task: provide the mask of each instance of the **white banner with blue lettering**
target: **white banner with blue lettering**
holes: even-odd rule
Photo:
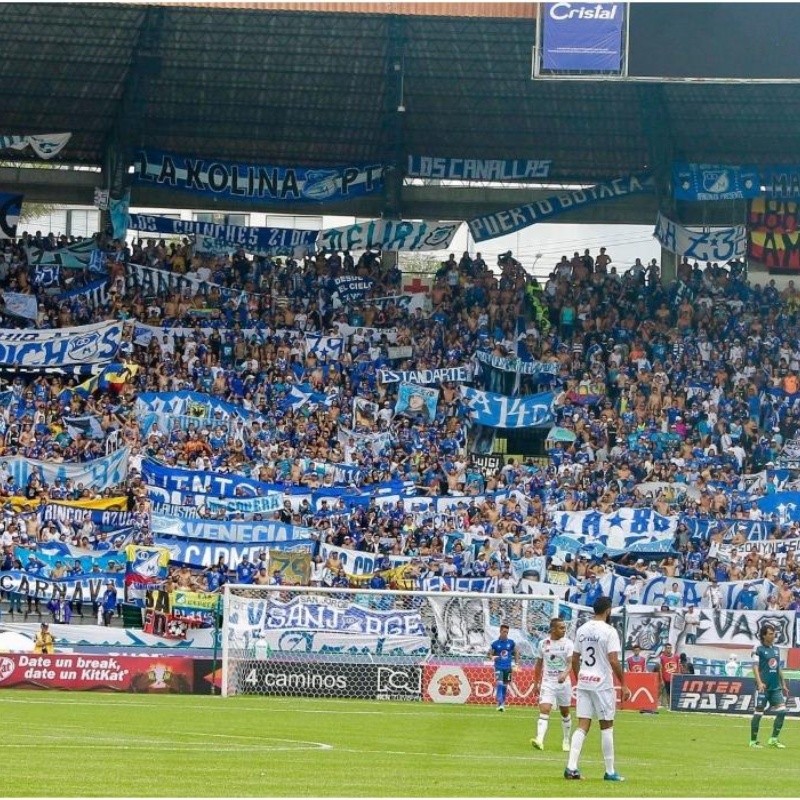
[[[212,542],[226,542],[242,544],[268,544],[272,546],[281,543],[306,543],[316,534],[312,529],[270,521],[234,521],[206,520],[198,518],[186,518],[170,517],[159,514],[152,514],[152,530],[154,534],[190,540],[200,539]]]
[[[581,511],[564,511],[554,512],[554,524],[558,530],[568,535],[583,536],[591,538],[608,537],[609,545],[612,538],[618,536],[640,536],[657,535],[661,537],[674,536],[677,528],[678,517],[661,515],[650,508],[621,508],[611,513],[601,513],[593,510]]]
[[[677,582],[682,606],[708,607],[709,603],[704,597],[706,589],[711,584],[707,581],[696,581],[660,575],[643,582],[640,591],[639,604],[661,606],[665,601],[666,593],[672,589],[672,584]],[[776,586],[766,579],[749,581],[727,582],[717,583],[721,596],[721,607],[727,609],[737,608],[742,592],[756,591],[756,607],[764,608],[767,598],[776,593]],[[612,573],[602,577],[600,583],[604,594],[610,597],[615,606],[624,604],[624,591],[631,579]]]
[[[273,541],[263,544],[257,544],[214,542],[196,539],[186,541],[165,537],[156,537],[155,545],[169,550],[171,561],[187,564],[198,567],[207,567],[217,564],[221,555],[230,569],[236,569],[246,555],[251,563],[256,563],[260,554],[266,550],[301,551],[311,552],[315,541],[309,538],[290,541]]]
[[[507,210],[480,216],[467,221],[475,242],[482,242],[521,230],[534,224],[547,221],[562,214],[592,205],[634,195],[654,192],[654,183],[652,177],[644,175],[636,175],[599,183],[589,188],[569,191]]]
[[[18,486],[24,487],[32,475],[38,475],[43,482],[52,484],[57,480],[71,480],[75,486],[82,484],[85,488],[104,489],[117,486],[127,479],[130,456],[130,447],[124,447],[105,457],[78,463],[41,461],[18,456],[4,458],[3,462]]]
[[[370,298],[369,304],[383,310],[393,306],[410,314],[418,309],[425,310],[427,294],[422,293],[410,294],[393,295],[377,298]]]
[[[133,183],[140,185],[154,185],[165,189],[185,191],[216,199],[311,203],[316,202],[329,202],[376,194],[382,190],[384,181],[384,168],[382,164],[364,164],[319,168],[293,167],[225,162],[217,159],[204,159],[153,150],[142,150],[137,154],[134,164]]]
[[[698,230],[684,227],[670,220],[659,211],[653,235],[663,247],[673,253],[700,261],[715,261],[725,263],[731,259],[744,257],[747,251],[748,231],[745,225],[723,228],[718,227]]]
[[[345,338],[319,335],[306,335],[305,339],[306,351],[307,355],[313,355],[321,359],[336,360],[340,359],[344,352]]]
[[[761,181],[758,167],[751,165],[742,166],[734,165],[719,165],[676,162],[673,166],[673,195],[676,200],[693,201],[703,201],[749,199],[757,197],[761,194]]]
[[[397,382],[423,384],[443,383],[447,382],[460,383],[465,383],[472,380],[472,371],[469,365],[455,367],[419,370],[390,370],[384,369],[378,371],[378,380],[384,384]]]
[[[205,296],[215,290],[224,300],[239,302],[250,295],[246,292],[232,289],[223,286],[189,277],[185,275],[136,264],[128,263],[126,267],[126,286],[127,290],[139,289],[144,295],[157,295],[188,291]]]
[[[336,251],[378,249],[385,251],[413,251],[440,250],[449,248],[462,223],[458,221],[449,222],[437,221],[422,221],[372,220],[347,226],[322,230],[317,245],[323,249]]]
[[[365,552],[338,547],[323,541],[320,545],[320,553],[324,563],[342,565],[348,574],[358,576],[369,576],[377,569],[389,568],[393,569],[410,563],[412,559],[407,556],[384,555],[380,553]]]
[[[673,552],[674,537],[670,536],[665,537],[658,534],[626,534],[620,531],[609,534],[601,534],[594,536],[573,534],[569,535],[558,535],[551,538],[550,544],[560,554],[570,553],[575,554],[579,553],[590,556],[598,556],[607,555],[614,557],[626,554],[636,554],[642,557],[655,557]]]
[[[417,415],[423,415],[429,423],[435,419],[439,395],[439,390],[413,384],[401,383],[398,388],[398,394],[394,413],[412,416]]]
[[[77,365],[90,365],[111,362],[118,351],[123,330],[123,322],[104,322],[91,325],[51,330],[0,329],[0,365],[5,366],[54,368]]]
[[[510,160],[450,158],[409,155],[406,167],[406,177],[472,181],[528,181],[548,177],[552,164],[551,160],[529,160],[518,159]]]
[[[460,389],[462,401],[468,410],[468,416],[473,422],[493,428],[515,428],[536,427],[550,425],[554,422],[553,406],[555,395],[551,392],[519,397],[509,397],[468,387],[461,385]]]
[[[249,253],[257,255],[293,255],[296,249],[313,249],[319,232],[312,230],[299,230],[279,228],[224,225],[193,220],[178,220],[167,217],[139,214],[132,214],[129,218],[128,227],[139,232],[155,233],[180,236],[193,236],[208,238],[217,246],[229,248],[234,250],[240,247]]]
[[[0,590],[20,594],[27,597],[48,600],[56,596],[61,596],[68,601],[78,600],[88,604],[100,600],[108,582],[112,581],[121,598],[124,587],[124,572],[112,572],[80,575],[73,577],[53,580],[25,572],[14,570],[0,573]]]
[[[271,492],[262,496],[249,498],[237,497],[218,498],[210,497],[206,498],[206,506],[213,511],[222,510],[228,513],[262,514],[267,513],[272,513],[282,508],[283,492]]]

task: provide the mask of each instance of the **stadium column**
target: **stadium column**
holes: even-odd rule
[[[386,87],[383,120],[383,145],[387,169],[384,185],[382,216],[388,219],[400,219],[402,215],[402,189],[406,159],[404,134],[406,107],[406,83],[405,74],[406,64],[405,45],[407,33],[405,19],[398,15],[389,15],[387,22],[387,42],[385,68]]]
[[[133,34],[135,40],[131,49],[132,56],[128,73],[125,79],[115,117],[105,145],[102,174],[104,188],[108,188],[111,199],[121,199],[130,185],[129,167],[133,162],[136,148],[142,146],[143,118],[148,91],[147,83],[157,77],[161,70],[160,42],[165,23],[166,8],[153,6],[143,7],[140,23]],[[102,214],[101,229],[106,230],[111,227],[108,212]]]

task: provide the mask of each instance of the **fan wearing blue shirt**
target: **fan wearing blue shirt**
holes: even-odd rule
[[[501,624],[499,630],[499,638],[490,644],[488,656],[494,663],[496,690],[497,710],[501,712],[505,711],[505,702],[508,685],[511,681],[512,673],[519,665],[519,655],[514,640],[508,638],[509,628],[508,624]]]
[[[242,584],[247,584],[251,583],[257,570],[254,564],[249,561],[249,557],[246,552],[242,557],[242,561],[236,568],[237,583]]]

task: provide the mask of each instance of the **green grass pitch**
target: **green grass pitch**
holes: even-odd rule
[[[537,713],[531,708],[510,708],[502,715],[491,707],[254,697],[231,698],[12,691],[0,692],[0,717],[5,733],[0,742],[3,796],[360,796],[383,797],[416,796],[518,797],[713,796],[784,797],[800,795],[800,726],[795,719],[786,721],[782,737],[787,750],[749,750],[749,720],[743,717],[662,712],[656,716],[620,712],[616,724],[617,770],[628,779],[622,784],[604,783],[597,725],[590,731],[581,764],[585,780],[579,783],[563,780],[566,755],[560,752],[560,723],[553,713],[544,753],[529,747]],[[762,723],[762,742],[768,739],[772,718],[767,716]]]

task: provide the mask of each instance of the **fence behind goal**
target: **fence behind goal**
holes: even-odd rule
[[[547,634],[551,617],[560,616],[567,620],[569,635],[591,615],[591,610],[549,597],[442,592],[384,591],[299,587],[226,585],[224,589],[222,695],[240,694],[406,700],[433,700],[439,702],[493,702],[493,667],[487,659],[490,643],[498,637],[501,622],[510,625],[509,637],[516,642],[523,663],[531,667],[541,639]],[[532,695],[532,668],[519,672],[512,697]]]

